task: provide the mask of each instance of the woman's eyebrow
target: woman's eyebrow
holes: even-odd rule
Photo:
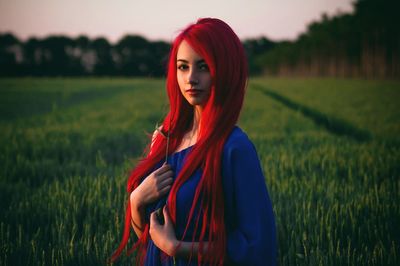
[[[177,59],[177,62],[189,63],[189,61],[184,59]],[[205,63],[205,60],[203,59],[199,59],[201,60],[197,60],[196,63],[196,64]]]

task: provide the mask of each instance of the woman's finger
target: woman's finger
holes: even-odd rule
[[[155,211],[151,213],[150,216],[150,225],[157,225],[159,224],[156,217],[156,211]]]
[[[169,190],[170,190],[172,186],[170,185],[167,186],[162,188],[161,188],[158,193],[159,193],[160,198],[161,197],[167,194]]]
[[[171,170],[169,170],[163,173],[158,175],[158,180],[162,180],[168,178],[173,177],[174,172]]]
[[[159,169],[158,169],[154,172],[156,176],[157,174],[158,176],[166,172],[171,169],[171,166],[167,164],[162,165]]]
[[[173,178],[171,177],[164,179],[159,182],[159,188],[163,188],[164,187],[172,184],[173,182]]]
[[[164,217],[165,225],[169,225],[171,221],[171,218],[170,218],[168,210],[166,204],[163,208],[163,215]]]

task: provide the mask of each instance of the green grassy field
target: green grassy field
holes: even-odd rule
[[[322,79],[274,79],[251,79],[239,125],[246,131],[255,144],[260,158],[275,211],[278,231],[280,265],[400,265],[400,110],[397,106],[400,98],[400,82]],[[0,265],[102,265],[119,243],[126,197],[125,186],[127,174],[141,155],[155,124],[161,120],[166,110],[164,82],[160,80],[88,78],[82,79],[25,79],[0,79]],[[122,258],[116,265],[132,264],[130,259]]]

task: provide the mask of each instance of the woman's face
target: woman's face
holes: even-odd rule
[[[197,54],[187,42],[183,40],[180,45],[178,49],[177,56],[177,78],[178,82],[181,92],[184,97],[191,105],[195,106],[204,107],[210,95],[212,80],[209,68],[204,59]]]

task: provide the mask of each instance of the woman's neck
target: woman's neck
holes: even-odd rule
[[[175,151],[177,152],[195,144],[197,141],[200,127],[201,123],[202,109],[195,105],[194,110],[192,124],[191,128],[185,134],[182,139],[180,144],[178,146]]]
[[[193,118],[193,122],[192,127],[191,129],[192,133],[196,133],[197,134],[200,127],[202,114],[203,109],[201,107],[197,106],[195,106],[194,111]]]

